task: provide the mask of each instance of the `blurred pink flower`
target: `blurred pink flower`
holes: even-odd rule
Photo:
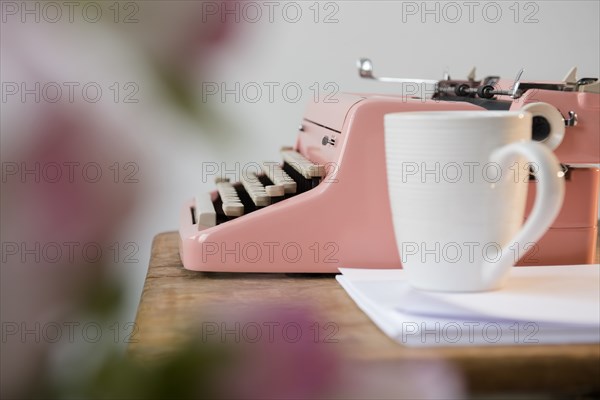
[[[355,399],[407,399],[460,398],[465,396],[465,388],[461,374],[449,363],[434,358],[416,361],[371,361],[349,358],[344,353],[345,344],[335,321],[326,321],[315,310],[300,304],[283,307],[263,306],[259,304],[242,311],[227,311],[227,307],[219,308],[220,322],[213,326],[219,332],[212,338],[233,348],[235,356],[232,368],[223,372],[217,386],[222,398],[263,399],[311,399],[332,398]],[[335,329],[326,329],[326,323],[334,325]]]
[[[192,83],[198,74],[197,62],[210,59],[210,55],[230,38],[235,30],[230,20],[223,22],[219,15],[203,15],[203,3],[184,1],[139,2],[120,3],[120,23],[113,23],[113,12],[105,9],[105,23],[93,24],[79,19],[73,24],[66,17],[59,23],[22,23],[17,15],[2,27],[2,63],[3,81],[24,82],[29,89],[37,82],[99,81],[104,85],[106,101],[110,103],[110,85],[120,79],[122,83],[134,79],[153,98],[145,98],[131,108],[112,104],[92,104],[83,101],[51,103],[13,96],[8,104],[3,104],[2,123],[2,145],[3,177],[0,198],[0,211],[2,240],[21,247],[18,253],[7,257],[4,247],[0,281],[2,291],[1,312],[2,322],[34,324],[47,322],[60,323],[66,316],[83,307],[84,301],[102,282],[114,255],[107,251],[122,231],[133,208],[139,205],[142,191],[152,177],[145,174],[144,162],[129,140],[133,133],[145,139],[144,124],[135,119],[146,113],[168,108],[169,103],[151,90],[166,83],[174,99],[185,89],[189,98],[193,99]],[[27,394],[40,378],[52,345],[44,341],[23,340],[18,335],[2,343],[1,394],[15,396]],[[89,261],[95,257],[93,245],[85,258],[82,246],[89,243],[96,244],[104,253],[99,262]],[[123,24],[123,18],[135,9],[135,23]],[[49,254],[40,254],[44,245],[53,244]],[[57,246],[63,254],[55,261],[47,259],[55,256]],[[114,7],[113,2],[99,2],[100,7]],[[167,111],[165,118],[185,118]],[[73,254],[66,243],[77,243]],[[36,253],[23,256],[23,247]],[[138,153],[148,154],[145,148]],[[132,54],[127,59],[121,54]]]
[[[3,226],[9,225],[11,236],[20,231],[20,236],[30,240],[59,242],[72,241],[82,242],[107,240],[117,230],[134,203],[140,184],[131,182],[124,182],[128,171],[124,170],[124,165],[131,162],[131,170],[138,170],[135,178],[139,179],[139,164],[131,147],[114,126],[98,123],[97,116],[87,113],[85,109],[72,105],[51,105],[44,108],[36,117],[34,128],[27,136],[35,139],[27,146],[21,146],[22,152],[9,154],[3,160],[18,168],[17,172],[6,176],[6,190],[3,207],[11,209]]]
[[[225,379],[229,382],[236,382],[232,385],[226,382],[223,386],[224,398],[251,398],[274,399],[297,398],[317,398],[332,391],[337,383],[340,365],[340,358],[333,344],[323,343],[321,338],[315,336],[315,331],[311,329],[318,320],[315,313],[305,307],[300,306],[293,308],[258,307],[238,321],[242,335],[245,327],[254,342],[254,327],[261,327],[259,338],[255,343],[248,343],[247,338],[241,338],[241,349],[239,361]],[[225,323],[229,330],[235,327],[235,322]]]
[[[116,163],[121,166],[130,161],[135,162],[135,153],[114,127],[99,121],[95,115],[76,105],[43,105],[29,126],[31,130],[22,132],[24,140],[31,140],[10,152],[3,148],[3,179],[1,199],[3,254],[1,273],[1,286],[2,300],[0,305],[3,324],[15,324],[22,329],[35,329],[46,324],[60,324],[69,316],[76,315],[105,277],[111,257],[107,250],[131,208],[135,205],[142,184],[116,182],[110,167]],[[2,342],[2,395],[19,397],[35,389],[31,383],[46,377],[45,360],[53,344],[30,335],[24,341],[19,333]],[[90,162],[96,163],[102,175],[98,180],[97,167],[84,172],[83,167]],[[100,249],[104,252],[98,260],[96,249]],[[89,243],[91,251],[86,255],[84,249]],[[10,164],[10,175],[6,168]]]

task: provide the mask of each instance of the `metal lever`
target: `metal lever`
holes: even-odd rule
[[[406,79],[402,78],[382,77],[375,77],[373,74],[373,65],[370,59],[362,58],[357,61],[357,65],[359,72],[359,77],[367,79],[372,79],[380,82],[395,83],[405,83],[428,84],[436,85],[440,82],[438,80],[420,79]]]
[[[566,128],[567,127],[571,127],[576,126],[578,121],[578,117],[576,113],[573,111],[569,111],[568,114],[568,118],[563,118],[565,123]]]
[[[512,90],[510,96],[510,97],[514,99],[520,97],[520,94],[518,97],[518,91],[520,84],[520,80],[522,75],[524,71],[524,68],[521,68],[516,75]]]

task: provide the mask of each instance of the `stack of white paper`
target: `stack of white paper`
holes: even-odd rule
[[[450,293],[421,291],[412,288],[407,284],[402,270],[378,270],[341,268],[337,280],[361,309],[368,315],[381,330],[396,341],[409,346],[517,345],[600,342],[600,264],[590,265],[534,267],[518,267],[513,269],[505,287],[496,291],[472,293]]]

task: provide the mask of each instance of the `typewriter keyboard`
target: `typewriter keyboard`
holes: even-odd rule
[[[325,169],[323,165],[314,163],[307,159],[301,154],[290,148],[283,148],[281,152],[283,160],[283,166],[273,162],[265,162],[261,165],[262,173],[248,173],[241,178],[240,182],[232,183],[227,178],[217,178],[216,183],[218,196],[216,200],[212,201],[210,193],[202,194],[196,197],[195,204],[192,210],[192,216],[193,224],[197,223],[199,229],[205,229],[244,215],[309,190],[317,186],[325,175]]]

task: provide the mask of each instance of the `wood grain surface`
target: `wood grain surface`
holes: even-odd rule
[[[600,391],[600,344],[578,345],[558,345],[419,348],[408,348],[393,341],[383,334],[355,304],[331,275],[255,274],[202,273],[185,270],[181,264],[178,252],[178,233],[170,232],[157,235],[153,243],[150,263],[136,319],[136,329],[128,349],[129,355],[136,359],[151,361],[169,353],[181,343],[194,338],[202,321],[213,320],[218,310],[234,308],[239,314],[258,305],[298,306],[316,311],[316,320],[321,326],[332,321],[337,328],[335,335],[336,343],[331,343],[348,358],[348,362],[406,362],[433,359],[444,359],[457,366],[464,375],[470,390],[475,393],[500,392],[536,392],[587,393]]]

